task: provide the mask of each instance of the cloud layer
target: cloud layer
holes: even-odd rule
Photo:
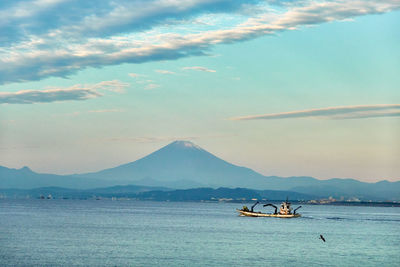
[[[381,104],[377,105],[366,105],[352,106],[332,107],[306,110],[287,112],[269,114],[248,116],[244,116],[232,118],[232,120],[269,120],[273,119],[306,118],[320,118],[343,119],[358,119],[362,118],[385,117],[389,117],[400,116],[400,104]]]
[[[98,91],[104,90],[116,92],[120,92],[130,84],[120,82],[116,80],[112,81],[104,81],[96,84],[90,85],[76,85],[66,88],[54,88],[43,90],[24,90],[16,92],[0,92],[0,104],[23,104],[46,103],[62,101],[81,100],[85,100],[102,96],[103,94]]]
[[[206,55],[213,46],[222,43],[231,43],[287,30],[292,30],[305,25],[313,25],[336,20],[344,20],[363,15],[384,13],[400,8],[400,1],[396,0],[307,1],[207,0],[176,1],[164,0],[112,0],[95,1],[61,0],[12,1],[1,1],[0,9],[0,84],[37,80],[53,76],[64,77],[88,67],[96,67],[126,63],[141,63],[151,61],[172,60],[195,55]],[[230,14],[235,14],[235,20]],[[278,7],[275,5],[284,3]]]
[[[192,70],[206,72],[210,72],[212,73],[217,72],[215,70],[206,68],[207,67],[196,66],[192,66],[194,67],[185,67],[181,69],[186,70]]]
[[[0,31],[6,33],[0,36],[0,44],[7,44],[29,39],[32,36],[37,36],[49,34],[56,35],[61,33],[70,37],[78,38],[87,37],[102,37],[111,36],[123,33],[136,32],[152,28],[160,24],[171,23],[175,24],[181,20],[193,18],[204,13],[225,13],[236,12],[246,9],[247,5],[253,5],[263,1],[259,0],[199,0],[181,1],[159,0],[36,0],[3,0],[0,4]]]

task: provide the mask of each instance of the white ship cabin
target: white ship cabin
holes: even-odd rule
[[[286,201],[282,203],[280,209],[279,213],[285,215],[291,214],[292,210],[291,206],[290,208],[290,203]]]

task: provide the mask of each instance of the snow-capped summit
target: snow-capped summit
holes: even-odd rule
[[[176,141],[175,141],[169,144],[168,146],[174,146],[188,148],[192,148],[201,149],[202,151],[201,147],[200,147],[192,142],[190,141],[178,140]]]

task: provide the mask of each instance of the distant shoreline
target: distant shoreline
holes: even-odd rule
[[[210,188],[174,189],[147,187],[130,185],[128,186],[120,186],[83,190],[54,187],[39,188],[23,190],[24,189],[0,189],[0,198],[37,199],[45,200],[58,199],[89,199],[100,200],[104,199],[117,200],[138,200],[142,201],[175,202],[214,202],[237,203],[254,203],[258,201],[261,203],[275,203],[279,204],[286,199],[295,204],[324,205],[349,206],[371,206],[400,207],[400,202],[398,198],[394,199],[374,199],[358,195],[340,196],[336,198],[316,195],[309,195],[291,191],[263,190],[257,190],[242,188],[225,188],[221,187],[216,189]]]
[[[0,201],[7,200],[26,200],[43,201],[66,200],[64,201],[73,200],[81,200],[112,201],[123,201],[158,202],[177,202],[175,203],[183,202],[206,203],[231,203],[246,204],[253,203],[253,200],[201,200],[167,200],[147,199],[143,199],[120,197],[113,197],[85,198],[55,198],[49,199],[45,198],[43,199],[37,198],[9,197],[2,197]],[[353,201],[337,201],[326,203],[311,203],[308,201],[291,200],[290,202],[293,204],[314,205],[315,206],[319,205],[324,206],[354,206],[377,207],[400,207],[400,202],[379,202],[359,201],[361,202]],[[262,202],[266,202],[276,204],[280,204],[283,200],[261,200]]]

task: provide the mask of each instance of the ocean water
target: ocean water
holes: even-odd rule
[[[400,208],[392,207],[304,206],[299,211],[304,217],[292,219],[239,217],[234,210],[243,204],[223,203],[188,203],[94,200],[20,200],[2,199],[0,203],[0,266],[7,266],[170,266],[400,266]],[[324,235],[326,243],[319,239],[320,234]]]

